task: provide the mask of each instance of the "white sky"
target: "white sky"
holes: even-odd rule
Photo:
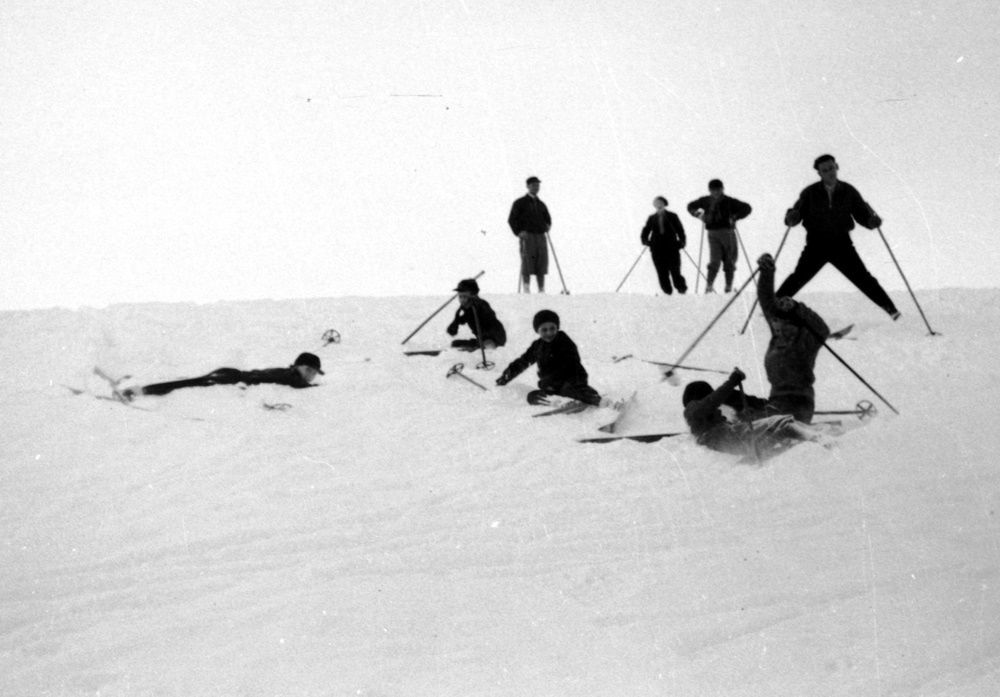
[[[752,255],[778,247],[784,210],[815,177],[811,160],[824,151],[837,155],[843,179],[855,184],[885,220],[883,229],[914,288],[997,285],[1000,164],[1000,11],[993,0],[954,2],[610,2],[483,1],[365,2],[0,2],[0,309],[134,302],[382,294],[447,294],[458,279],[485,268],[484,292],[515,292],[519,260],[505,218],[527,175],[537,174],[554,219],[552,235],[571,292],[613,291],[639,252],[638,235],[655,195],[665,195],[685,222],[695,254],[700,226],[682,210],[714,176],[756,209],[740,228]],[[857,230],[854,240],[870,268],[889,290],[904,287],[877,233]],[[625,290],[653,293],[656,286],[647,260]],[[801,247],[802,227],[793,230],[778,277],[788,272]],[[835,271],[827,269],[808,289],[848,288]],[[559,289],[554,267],[548,290]]]

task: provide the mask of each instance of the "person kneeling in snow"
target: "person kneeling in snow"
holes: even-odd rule
[[[122,396],[130,400],[140,395],[163,395],[180,388],[238,384],[250,385],[265,384],[276,384],[289,386],[297,389],[311,387],[317,375],[324,375],[319,357],[311,353],[301,353],[292,365],[286,368],[274,368],[244,371],[233,368],[224,367],[200,377],[134,387],[122,391]]]
[[[484,348],[494,349],[507,343],[505,329],[488,302],[479,297],[479,288],[475,279],[463,279],[454,290],[458,293],[460,305],[451,324],[447,328],[447,333],[451,336],[455,336],[460,325],[467,323],[476,339],[456,339],[451,343],[451,347],[469,350],[478,350],[481,344]]]
[[[768,401],[757,397],[736,393],[737,388],[746,376],[740,369],[736,368],[722,385],[714,390],[707,382],[697,381],[687,385],[683,393],[684,417],[698,443],[716,451],[747,456],[756,456],[771,453],[787,445],[790,440],[816,440],[818,436],[788,415],[765,416]],[[739,421],[733,423],[723,415],[721,406],[727,406],[736,410]]]
[[[758,283],[758,298],[763,312],[769,324],[772,334],[764,359],[765,370],[771,387],[768,403],[769,413],[788,414],[803,423],[810,424],[815,410],[814,367],[818,353],[831,333],[828,326],[820,316],[804,304],[789,297],[775,297],[774,286],[775,262],[771,254],[764,254],[758,260],[760,275]]]
[[[533,327],[540,337],[532,343],[522,356],[513,361],[496,381],[497,385],[504,386],[533,364],[538,363],[539,389],[528,393],[528,402],[534,404],[544,404],[548,395],[560,395],[596,406],[601,404],[601,397],[588,383],[588,374],[582,365],[576,344],[559,328],[559,317],[555,312],[546,309],[538,312],[533,319]]]

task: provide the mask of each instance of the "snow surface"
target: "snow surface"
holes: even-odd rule
[[[0,458],[0,695],[16,695],[993,695],[1000,691],[1000,555],[996,345],[1000,289],[921,292],[920,300],[939,338],[929,336],[908,296],[895,294],[905,317],[895,324],[857,293],[803,295],[836,328],[854,321],[855,332],[831,346],[902,412],[893,414],[827,352],[818,359],[818,408],[842,409],[869,398],[881,409],[876,420],[841,437],[833,451],[807,443],[758,467],[700,448],[686,436],[649,443],[579,444],[608,414],[603,412],[535,419],[522,397],[535,384],[533,368],[504,389],[492,385],[497,373],[532,341],[530,318],[541,306],[556,309],[601,394],[638,398],[626,421],[633,432],[682,428],[679,388],[659,381],[657,369],[634,358],[615,363],[614,355],[675,360],[726,302],[725,296],[487,296],[508,327],[511,344],[495,352],[493,371],[475,370],[476,354],[404,358],[399,342],[445,298],[426,297],[113,306],[103,310],[3,312],[1,397],[6,409]],[[317,389],[214,387],[140,399],[141,409],[71,394],[62,384],[105,391],[92,366],[144,382],[201,374],[222,365],[251,368],[285,365],[302,349],[321,354],[327,374]],[[768,332],[759,316],[745,337],[735,336],[753,297],[741,297],[686,362],[720,369],[745,368],[748,393],[767,394],[761,363]],[[413,347],[443,345],[453,304],[410,342]],[[457,360],[488,392],[445,373]],[[321,348],[320,335],[333,326],[344,342]],[[286,411],[263,409],[263,402],[292,404]]]

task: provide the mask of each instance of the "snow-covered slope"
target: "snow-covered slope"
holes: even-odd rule
[[[497,373],[532,341],[530,317],[543,306],[558,311],[599,391],[615,398],[638,393],[628,426],[637,431],[681,429],[680,391],[637,357],[674,361],[725,303],[726,297],[570,296],[490,296],[511,337],[491,372],[475,370],[475,354],[403,358],[399,341],[442,301],[439,297],[127,306],[98,310],[3,313],[1,398],[5,407],[0,455],[0,695],[914,695],[993,695],[1000,689],[1000,490],[996,352],[1000,291],[944,290],[920,298],[938,337],[929,336],[908,296],[895,297],[905,316],[895,324],[857,294],[803,295],[836,328],[854,321],[855,332],[831,346],[902,412],[897,417],[827,352],[818,359],[818,408],[842,409],[869,398],[881,408],[876,420],[843,436],[833,450],[804,444],[758,468],[700,448],[685,436],[647,444],[583,445],[573,439],[594,433],[601,414],[533,419],[523,397],[535,380],[532,370],[504,389],[492,385]],[[320,354],[327,374],[318,389],[215,387],[140,399],[147,411],[69,393],[61,384],[103,390],[93,365],[146,382],[200,374],[222,365],[250,368],[286,365],[303,349]],[[741,298],[686,362],[724,370],[742,366],[750,393],[767,394],[760,364],[768,333],[759,316],[745,337],[735,336],[752,298]],[[409,343],[443,346],[450,308]],[[489,391],[444,375],[457,360]],[[344,342],[321,348],[320,334],[333,326]],[[285,411],[263,409],[264,402],[293,405]]]

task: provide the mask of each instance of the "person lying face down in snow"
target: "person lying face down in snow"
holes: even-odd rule
[[[559,395],[597,406],[601,404],[601,397],[588,383],[588,375],[581,362],[578,350],[574,342],[559,328],[560,320],[555,312],[545,309],[538,312],[533,319],[533,327],[540,337],[530,345],[523,355],[511,362],[496,381],[497,385],[502,386],[507,384],[530,366],[537,363],[538,369],[538,389],[529,393],[527,399],[532,404],[545,403],[546,396]]]
[[[475,279],[465,279],[460,281],[455,289],[458,295],[460,305],[451,324],[447,328],[447,332],[451,337],[457,334],[460,325],[467,324],[475,337],[474,339],[456,339],[452,341],[451,347],[470,350],[479,349],[481,344],[484,348],[492,349],[505,345],[507,336],[504,327],[487,301],[479,297],[479,288]]]
[[[805,427],[789,415],[778,415],[766,416],[768,404],[767,400],[737,392],[737,388],[747,376],[737,367],[722,385],[714,390],[708,382],[698,381],[687,384],[683,394],[684,418],[698,443],[716,451],[745,456],[754,456],[779,449],[792,440],[816,440],[818,434],[808,432]],[[729,406],[737,412],[738,420],[734,422],[727,419],[722,412],[721,406]]]
[[[771,254],[764,254],[758,260],[760,275],[758,283],[758,299],[772,334],[764,359],[765,370],[771,387],[768,407],[771,414],[789,414],[802,423],[810,424],[815,410],[814,369],[817,355],[830,333],[829,327],[819,315],[804,304],[786,296],[774,297],[775,262]]]
[[[246,385],[269,384],[285,385],[297,389],[312,387],[317,375],[324,375],[319,357],[311,353],[301,353],[290,367],[282,368],[273,368],[244,371],[227,367],[220,368],[200,377],[127,388],[120,393],[129,401],[140,395],[164,395],[177,389],[191,387],[206,387],[216,385],[242,384]]]

